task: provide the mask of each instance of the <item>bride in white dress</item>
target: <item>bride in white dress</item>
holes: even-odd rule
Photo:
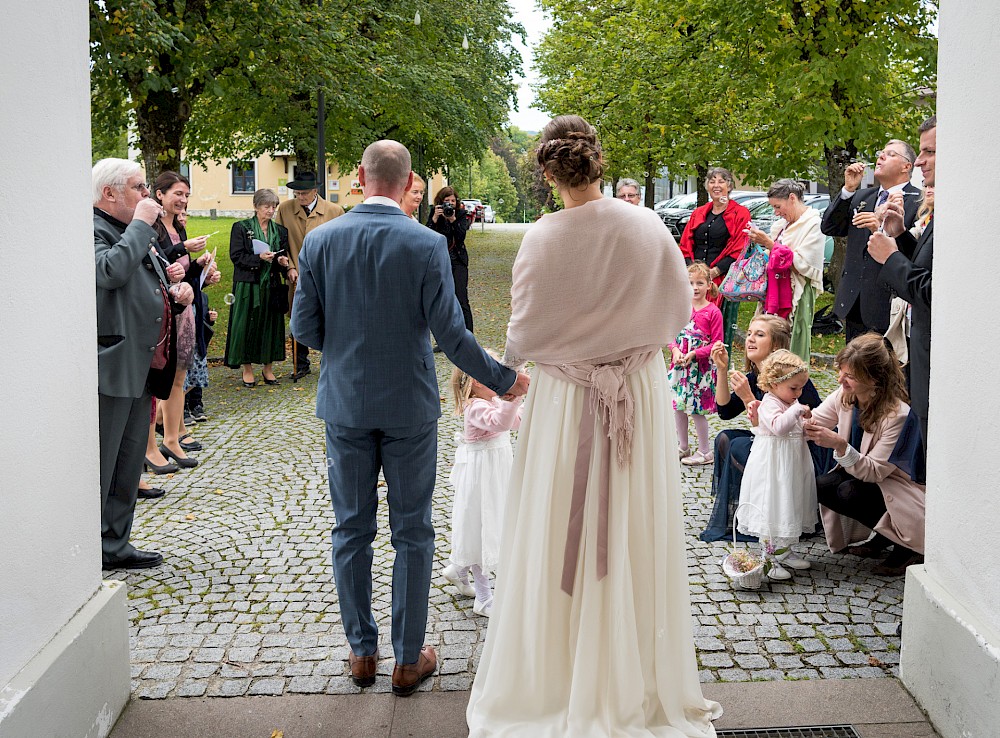
[[[517,444],[504,525],[494,607],[467,714],[471,737],[577,738],[606,737],[711,738],[721,706],[702,697],[693,643],[678,462],[669,383],[661,348],[674,339],[689,317],[691,295],[682,255],[654,212],[601,196],[601,152],[592,127],[578,116],[560,116],[545,127],[538,148],[538,162],[561,195],[566,209],[543,217],[525,236],[513,268],[512,311],[505,357],[508,363],[537,362]]]

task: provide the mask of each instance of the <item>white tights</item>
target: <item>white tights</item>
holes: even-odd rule
[[[475,599],[482,605],[487,605],[492,601],[493,597],[491,581],[489,575],[478,565],[473,565],[469,567],[458,567],[458,577],[465,580],[471,571],[473,578],[473,586],[475,590]]]
[[[705,455],[711,452],[708,416],[693,413],[690,417],[694,423],[698,444],[697,451]],[[681,448],[688,448],[688,433],[689,415],[679,410],[674,410],[678,441]]]

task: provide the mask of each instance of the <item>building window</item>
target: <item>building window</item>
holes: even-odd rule
[[[255,165],[253,161],[231,162],[232,194],[251,194],[256,190],[255,181]]]

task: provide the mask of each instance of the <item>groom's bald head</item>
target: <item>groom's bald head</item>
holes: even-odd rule
[[[412,176],[410,152],[400,142],[386,139],[374,142],[365,149],[359,169],[359,178],[366,196],[381,195],[399,201],[405,191],[409,188]]]

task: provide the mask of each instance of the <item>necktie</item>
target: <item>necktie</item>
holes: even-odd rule
[[[889,194],[887,190],[882,190],[879,195],[877,200],[876,207],[883,205],[889,197]]]

